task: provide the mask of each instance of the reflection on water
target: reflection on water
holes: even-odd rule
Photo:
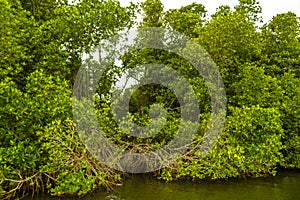
[[[207,200],[222,200],[226,199],[235,200],[294,200],[300,199],[300,171],[296,172],[288,172],[282,173],[275,177],[262,178],[243,180],[213,181],[190,182],[186,181],[180,181],[169,183],[161,182],[150,176],[144,175],[134,175],[127,179],[122,186],[111,192],[96,192],[80,198],[86,200],[167,200],[198,200],[202,199]],[[43,196],[35,199],[39,199],[54,200],[58,198],[48,197]],[[75,199],[74,198],[61,198],[63,200]]]

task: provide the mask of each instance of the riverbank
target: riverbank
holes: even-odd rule
[[[210,200],[225,200],[223,199],[238,200],[242,199],[249,200],[255,200],[259,199],[268,200],[294,200],[299,197],[300,177],[300,170],[280,171],[277,176],[271,177],[244,179],[230,179],[226,181],[200,181],[194,182],[181,180],[168,183],[158,180],[154,177],[146,174],[136,175],[132,175],[125,180],[122,186],[116,188],[112,192],[98,191],[94,192],[79,198],[71,197],[53,197],[41,194],[33,198],[29,197],[25,198],[25,200],[59,200],[57,199],[66,200],[76,199],[93,200],[141,200],[139,199],[148,200],[158,199],[163,200],[184,200],[182,199],[197,200],[201,199]]]

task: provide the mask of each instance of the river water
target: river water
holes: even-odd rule
[[[280,173],[275,177],[271,177],[251,179],[243,180],[245,179],[235,179],[224,181],[203,181],[199,182],[179,181],[168,183],[163,182],[147,175],[134,175],[129,177],[124,181],[123,185],[110,192],[101,191],[95,192],[80,198],[56,198],[47,196],[43,196],[32,198],[38,200],[53,200],[57,199],[66,200],[74,199],[95,200],[203,200],[266,200],[300,200],[300,171],[295,171],[291,172],[286,172]]]

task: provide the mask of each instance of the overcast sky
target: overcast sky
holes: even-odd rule
[[[261,7],[262,5],[264,22],[268,22],[271,18],[277,14],[286,12],[291,11],[295,13],[300,17],[300,0],[259,0]],[[238,5],[238,0],[161,0],[164,5],[165,10],[177,8],[179,8],[182,6],[190,4],[194,2],[200,3],[204,5],[208,12],[210,14],[214,13],[217,7],[221,5],[228,5],[232,7],[234,7],[237,3]],[[122,6],[123,5],[124,6],[129,5],[129,2],[142,2],[145,0],[120,0]]]

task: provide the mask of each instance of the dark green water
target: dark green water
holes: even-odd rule
[[[300,171],[297,172],[284,172],[275,177],[260,178],[244,180],[231,180],[225,181],[199,182],[177,181],[178,182],[167,183],[156,180],[156,179],[146,175],[135,175],[127,179],[122,186],[117,188],[111,192],[95,192],[79,199],[92,200],[203,200],[265,200],[300,200]],[[45,196],[41,196],[33,199],[43,199],[50,200],[61,199]],[[60,198],[63,200],[75,199],[74,197],[72,198]]]

